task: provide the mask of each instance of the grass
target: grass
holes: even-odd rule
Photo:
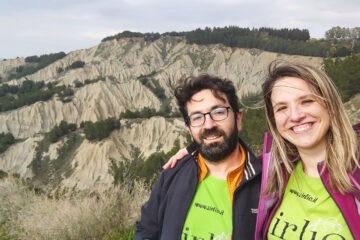
[[[49,199],[43,194],[36,194],[32,191],[29,191],[27,186],[19,179],[10,177],[0,180],[0,240],[16,239],[23,240],[33,240],[64,239],[68,240],[89,239],[109,240],[122,239],[133,239],[134,233],[134,224],[140,213],[140,208],[149,195],[149,190],[143,183],[138,181],[131,184],[127,183],[110,189],[104,193],[94,193],[84,196],[80,194],[75,197],[58,199]]]
[[[102,239],[103,240],[127,240],[134,239],[135,237],[135,226],[128,228],[124,228],[120,226],[116,227],[110,232],[111,233],[105,235]]]

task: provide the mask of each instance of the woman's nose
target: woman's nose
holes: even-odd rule
[[[300,107],[294,106],[295,107],[291,107],[290,112],[290,116],[289,116],[291,120],[296,122],[301,120],[305,117],[305,113],[304,112]]]

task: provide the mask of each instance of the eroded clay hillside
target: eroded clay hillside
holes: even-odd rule
[[[31,75],[5,82],[9,85],[18,85],[27,80],[60,86],[64,86],[73,90],[73,94],[65,101],[56,95],[50,99],[0,113],[0,132],[11,133],[18,141],[0,155],[0,169],[8,173],[17,173],[21,176],[30,179],[47,170],[46,178],[64,187],[81,189],[92,188],[107,189],[113,182],[113,175],[111,171],[112,162],[119,163],[132,158],[135,150],[145,158],[158,151],[169,152],[177,138],[181,144],[185,141],[185,135],[182,118],[153,117],[149,119],[121,119],[119,129],[115,130],[104,140],[91,142],[83,138],[83,133],[79,133],[83,140],[74,141],[76,148],[64,159],[57,163],[59,147],[66,143],[69,137],[64,137],[41,152],[39,158],[39,143],[44,139],[44,135],[63,121],[80,126],[81,122],[90,121],[94,122],[112,117],[118,118],[120,114],[126,111],[139,111],[146,107],[159,111],[164,108],[168,111],[176,111],[176,105],[173,96],[173,89],[179,79],[184,76],[197,75],[204,72],[231,79],[237,88],[239,97],[259,92],[267,66],[272,60],[281,59],[306,63],[319,67],[322,63],[322,58],[286,55],[253,49],[228,48],[221,45],[200,46],[186,44],[184,39],[173,37],[164,37],[154,42],[146,42],[142,39],[123,39],[104,42],[89,49],[74,51],[57,61]],[[0,75],[3,80],[18,67],[26,63],[23,58],[0,61]],[[69,68],[74,62],[83,62],[84,66],[77,68]],[[56,164],[61,167],[53,169]],[[43,168],[36,168],[40,164]],[[33,172],[38,169],[39,173]]]

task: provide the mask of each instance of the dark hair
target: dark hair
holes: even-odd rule
[[[179,109],[183,116],[186,124],[188,124],[188,115],[186,107],[186,103],[191,100],[192,96],[198,92],[205,89],[211,89],[215,97],[224,101],[226,100],[218,94],[220,92],[225,94],[230,105],[235,114],[236,113],[239,112],[238,98],[236,94],[235,88],[232,81],[226,79],[222,79],[218,77],[206,74],[202,74],[196,77],[189,77],[181,79],[179,83],[175,88],[174,93],[178,103]]]

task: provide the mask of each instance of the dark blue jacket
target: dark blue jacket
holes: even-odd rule
[[[176,240],[181,238],[182,231],[188,210],[196,191],[198,183],[198,168],[196,160],[196,151],[191,155],[189,155],[177,163],[176,167],[168,169],[162,172],[152,192],[148,201],[143,206],[141,212],[141,218],[136,224],[136,229],[135,240]],[[244,147],[246,154],[246,161],[244,174],[242,180],[234,193],[233,200],[233,227],[232,240],[243,239],[254,239],[254,235],[261,181],[261,163],[240,139],[240,144]]]

